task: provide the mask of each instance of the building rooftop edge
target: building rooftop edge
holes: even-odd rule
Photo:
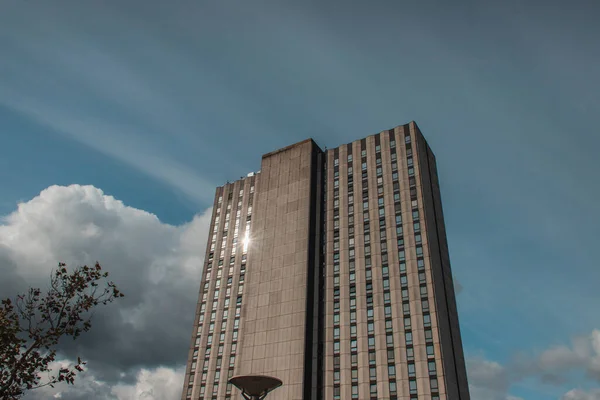
[[[263,159],[274,155],[278,153],[286,151],[291,149],[297,146],[303,145],[303,144],[311,142],[318,148],[320,148],[312,138],[309,138],[304,140],[285,147],[279,149],[265,154],[262,157]]]
[[[287,151],[295,147],[311,142],[313,143],[315,147],[322,151],[333,150],[325,148],[326,150],[321,149],[319,145],[315,141],[313,138],[309,138],[270,152],[262,155],[262,159],[269,157],[282,152]],[[404,124],[395,125],[394,127],[382,130],[382,131],[368,135],[362,138],[354,140],[350,142],[342,144],[332,149],[338,148],[351,143],[373,136],[377,135],[390,130],[406,126],[410,127],[412,125],[420,134],[420,130],[415,120],[411,120]],[[260,170],[247,175],[237,180],[226,183],[216,188],[221,188],[234,183],[238,181],[243,180],[249,177],[258,175],[260,172]]]

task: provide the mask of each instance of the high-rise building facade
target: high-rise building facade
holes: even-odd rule
[[[434,156],[414,121],[410,123],[324,152],[310,139],[262,156],[261,171],[217,189],[183,391],[182,399],[239,399],[239,391],[226,382],[233,376],[243,374],[263,374],[277,376],[284,385],[269,395],[269,400],[326,400],[369,399],[470,400]]]

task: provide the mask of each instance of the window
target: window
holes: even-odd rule
[[[340,387],[338,386],[334,386],[333,389],[333,393],[334,399],[340,399]]]
[[[388,349],[387,351],[388,361],[393,361],[394,359],[394,350],[392,349]]]
[[[392,313],[391,312],[391,306],[388,305],[384,307],[384,312],[386,317],[391,317]]]
[[[436,372],[436,365],[435,361],[429,361],[428,364],[428,370],[430,374],[435,374]]]
[[[401,294],[402,292],[402,299],[404,300],[408,300],[409,296],[408,291],[407,289],[402,289]]]
[[[409,363],[408,365],[407,363],[408,371],[408,376],[410,377],[414,377],[416,375],[415,368],[415,364],[411,363]]]
[[[374,348],[375,346],[375,338],[373,336],[369,336],[368,339],[368,344],[369,348]]]
[[[388,375],[391,379],[391,377],[395,377],[396,374],[395,367],[394,365],[388,365]]]
[[[369,364],[371,365],[375,365],[376,363],[376,357],[375,352],[369,352],[368,354],[369,360]]]
[[[413,394],[417,393],[417,385],[416,380],[411,380],[413,379],[409,380],[409,390],[411,394]]]
[[[434,346],[430,344],[426,346],[426,352],[428,356],[433,356],[434,354]]]
[[[433,339],[432,330],[430,329],[425,329],[425,337],[426,341],[432,341]]]
[[[370,386],[370,392],[371,396],[376,396],[377,394],[377,384],[373,383]]]
[[[399,251],[399,259],[402,261],[406,260],[405,259],[405,252],[406,251],[403,250]]]
[[[334,381],[339,381],[340,379],[341,374],[340,371],[334,371]]]
[[[391,396],[395,396],[397,393],[397,389],[396,382],[394,381],[390,381],[389,384],[389,388],[390,394]]]
[[[369,376],[370,374],[370,379],[372,380],[376,380],[376,368],[374,367],[370,367],[369,372],[370,372]]]
[[[405,338],[406,344],[412,344],[412,332],[405,332]]]
[[[423,316],[424,326],[426,327],[430,327],[431,325],[431,318],[430,314],[424,314]]]

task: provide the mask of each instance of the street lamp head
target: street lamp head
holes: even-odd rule
[[[242,391],[242,395],[249,400],[261,400],[265,398],[268,393],[282,385],[282,381],[279,379],[274,377],[262,375],[242,375],[233,377],[228,381]]]

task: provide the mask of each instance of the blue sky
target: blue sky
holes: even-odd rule
[[[211,205],[214,187],[258,169],[262,154],[312,136],[322,147],[333,147],[415,119],[437,156],[454,275],[463,287],[458,300],[466,354],[476,362],[497,362],[499,367],[519,372],[523,378],[507,377],[509,394],[529,400],[558,399],[570,389],[598,387],[600,378],[582,367],[555,367],[562,378],[549,383],[541,354],[555,346],[570,346],[573,337],[587,337],[600,326],[600,270],[594,249],[600,236],[600,178],[598,115],[600,111],[600,4],[592,1],[481,1],[441,2],[383,1],[363,2],[319,1],[285,2],[180,1],[28,2],[5,0],[0,9],[0,215],[7,215],[51,185],[90,184],[132,207],[153,213],[164,223],[180,227]],[[517,354],[530,360],[525,367],[514,360]]]

